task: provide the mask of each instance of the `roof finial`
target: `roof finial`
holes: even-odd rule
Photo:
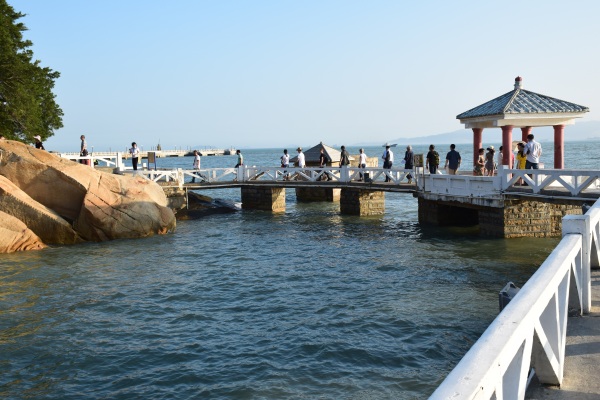
[[[522,85],[522,78],[519,76],[518,75],[515,79],[515,83],[514,85],[515,89],[521,89]]]

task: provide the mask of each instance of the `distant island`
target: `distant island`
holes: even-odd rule
[[[417,145],[430,144],[447,144],[454,143],[459,144],[472,143],[473,135],[471,129],[460,129],[452,132],[416,137],[402,137],[389,140],[392,143]],[[565,141],[600,141],[600,121],[581,121],[565,127]],[[538,141],[543,142],[549,142],[553,141],[553,127],[545,127],[533,128],[532,132]],[[488,128],[483,130],[483,138],[484,142],[497,142],[501,141],[501,130],[498,128]],[[513,129],[513,139],[518,140],[521,136],[521,132],[519,128]],[[368,142],[358,143],[355,146],[366,146],[379,145],[382,143]]]

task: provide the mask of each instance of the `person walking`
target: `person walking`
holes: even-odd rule
[[[239,150],[236,150],[237,159],[237,163],[234,168],[238,168],[241,166],[243,166],[243,155],[241,154],[241,150],[237,149]]]
[[[450,150],[447,154],[446,158],[445,167],[443,168],[447,168],[450,175],[455,175],[461,163],[461,158],[460,153],[455,150],[455,144],[450,144]]]
[[[136,142],[132,142],[132,146],[129,150],[129,152],[132,158],[132,162],[133,170],[137,171],[138,164],[140,153],[139,149],[137,146]]]
[[[361,148],[359,150],[359,158],[358,167],[362,169],[364,169],[366,168],[367,160],[367,156],[364,152],[364,150],[365,149]],[[360,180],[363,181],[364,181],[364,175],[361,171],[360,176]]]
[[[283,150],[283,154],[280,158],[282,168],[289,168],[290,157],[289,156],[288,151],[289,150],[285,149]],[[288,171],[284,169],[283,174],[283,179],[286,180],[289,178]]]
[[[526,161],[526,165],[525,169],[539,169],[539,164],[542,153],[542,147],[540,143],[534,140],[534,135],[530,133],[527,137],[527,143],[525,146]]]
[[[493,145],[490,145],[487,149],[488,152],[485,155],[485,165],[486,175],[489,176],[493,176],[495,171],[495,166],[494,159],[495,149]]]
[[[193,168],[195,172],[193,177],[191,183],[195,183],[196,175],[199,177],[200,177],[199,173],[201,162],[200,155],[198,151],[196,150],[195,149],[193,153],[194,155]]]
[[[45,150],[45,149],[41,140],[41,138],[38,134],[37,136],[34,136],[36,150],[37,149]]]
[[[280,157],[281,165],[282,168],[288,168],[289,166],[289,161],[290,159],[287,148],[283,150],[283,155]]]
[[[350,163],[350,161],[349,154],[344,145],[341,146],[340,162],[340,164],[339,162],[340,167],[348,166]]]
[[[404,161],[405,169],[413,170],[414,166],[414,154],[412,150],[412,146],[408,145],[405,152]],[[408,182],[410,184],[412,184],[412,180],[413,178],[410,172],[407,176]]]
[[[386,169],[391,169],[393,165],[393,153],[391,149],[389,148],[391,147],[389,143],[386,143],[384,152],[382,156],[383,162],[383,168]],[[391,179],[387,173],[386,175],[385,182],[387,182],[391,181]]]
[[[436,174],[438,169],[440,160],[439,158],[439,154],[435,149],[435,145],[432,144],[429,146],[429,150],[426,156],[426,165],[431,175],[432,174]]]
[[[326,168],[329,161],[329,158],[325,153],[323,148],[320,149],[319,162],[319,167],[322,168]],[[332,180],[331,176],[329,172],[325,171],[323,175],[321,175],[321,179],[325,178],[325,176],[328,181]],[[319,174],[322,171],[318,171]]]

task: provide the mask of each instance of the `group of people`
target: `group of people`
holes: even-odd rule
[[[517,169],[539,169],[540,158],[542,154],[542,147],[540,143],[535,141],[533,133],[527,136],[527,142],[521,142],[517,143],[517,152],[516,156],[511,151],[511,164]],[[475,162],[474,169],[475,176],[493,176],[498,166],[503,164],[504,150],[502,145],[499,149],[496,162],[495,161],[495,150],[494,146],[490,146],[486,149],[480,148],[478,154],[478,158]]]

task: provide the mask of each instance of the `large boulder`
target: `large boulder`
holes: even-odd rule
[[[0,210],[17,218],[21,221],[47,244],[70,244],[81,243],[83,240],[66,220],[62,218],[55,212],[34,200],[5,177],[0,174]]]
[[[0,211],[0,253],[8,253],[17,251],[32,250],[38,250],[46,247],[39,237],[22,222],[18,219],[10,215]]]
[[[175,228],[176,221],[172,210],[167,207],[167,199],[161,187],[155,183],[142,177],[133,177],[110,174],[97,171],[86,165],[77,163],[15,141],[0,141],[0,173],[35,200],[54,211],[73,224],[74,229],[86,240],[98,241],[122,238],[135,238],[165,233]]]

